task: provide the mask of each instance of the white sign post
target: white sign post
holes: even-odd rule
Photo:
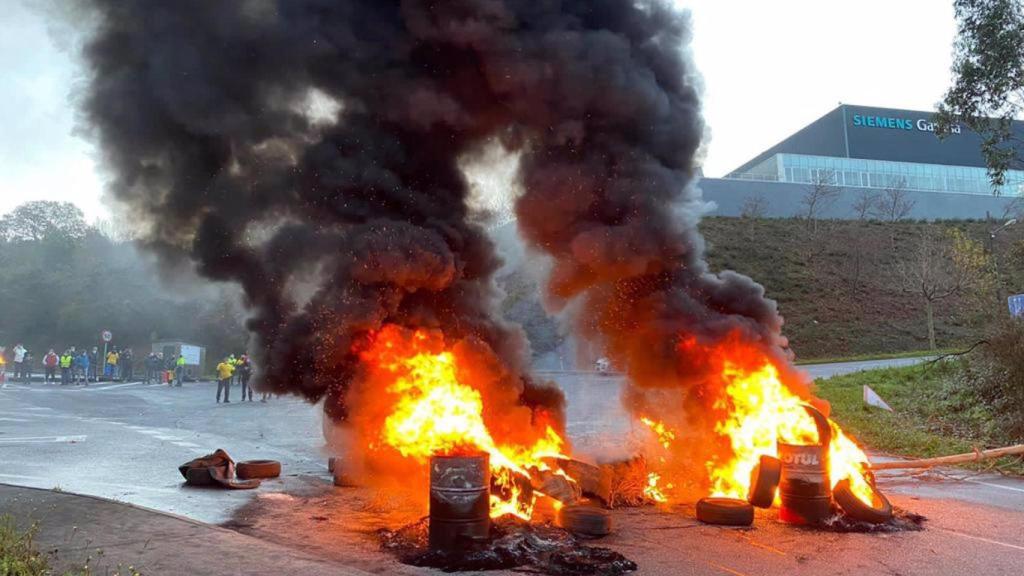
[[[96,380],[98,383],[103,375],[104,375],[106,367],[106,359],[108,351],[108,344],[112,339],[112,332],[108,330],[105,330],[101,332],[101,337],[104,343],[103,354],[102,358],[97,358],[97,363],[96,373],[97,375]]]
[[[892,412],[894,411],[888,403],[883,399],[871,388],[867,385],[863,385],[863,400],[865,404],[883,409]]]

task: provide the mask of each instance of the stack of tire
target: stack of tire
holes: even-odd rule
[[[755,507],[768,509],[772,506],[781,477],[782,465],[778,459],[770,456],[761,456],[751,475],[751,480],[747,499],[711,497],[702,499],[697,503],[696,512],[697,519],[708,524],[728,526],[749,526],[753,523]],[[848,479],[839,482],[833,489],[832,496],[834,502],[844,515],[852,520],[874,524],[883,524],[892,518],[893,512],[891,504],[884,495],[872,486],[872,503],[868,504],[859,499],[854,493]]]

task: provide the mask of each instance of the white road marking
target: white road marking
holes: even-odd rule
[[[947,474],[947,477],[959,481],[972,483],[989,487],[1022,493],[1024,493],[1024,488],[1010,486],[978,480],[971,477],[954,474]]]
[[[942,531],[953,535],[997,545],[1021,551],[1024,551],[1024,546],[1017,545],[994,540],[978,536],[975,536],[947,529],[939,528]]]
[[[56,443],[79,442],[85,442],[87,435],[76,435],[74,436],[53,436],[31,437],[20,437],[8,438],[0,437],[0,444],[29,443]]]
[[[151,437],[155,439],[167,442],[179,447],[189,449],[198,449],[202,447],[194,443],[184,440],[177,431],[169,431],[166,429],[156,429],[130,425],[126,425],[126,427],[134,431]]]
[[[966,481],[981,485],[996,488],[1023,493],[1024,493],[1024,489],[1020,488],[1013,487],[992,483],[969,479],[963,479]]]

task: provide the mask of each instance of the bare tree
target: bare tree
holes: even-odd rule
[[[878,194],[868,190],[862,190],[855,199],[852,205],[852,208],[858,220],[862,221],[867,220],[869,216],[877,212],[877,206],[879,199]]]
[[[767,212],[768,204],[768,200],[761,194],[749,196],[745,199],[741,208],[740,215],[743,218],[753,219],[764,218]]]
[[[917,202],[911,198],[907,189],[907,183],[905,178],[901,177],[891,183],[883,192],[878,199],[876,213],[877,217],[882,220],[892,222],[896,222],[907,218]]]
[[[1020,220],[1024,219],[1024,197],[1016,196],[1004,206],[1001,220],[1006,221],[1012,219]]]
[[[966,267],[957,265],[953,246],[949,239],[949,235],[931,224],[923,227],[915,248],[907,252],[897,264],[897,275],[903,292],[916,295],[924,306],[926,315],[929,342],[931,349],[936,350],[934,311],[936,303],[961,293],[967,288],[970,281],[969,271]]]
[[[818,228],[818,221],[822,212],[826,211],[841,195],[842,188],[838,186],[835,171],[830,169],[820,169],[812,171],[811,182],[800,202],[804,206],[802,214],[806,221],[807,229],[812,229],[816,232]]]

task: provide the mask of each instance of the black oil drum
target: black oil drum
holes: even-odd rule
[[[433,550],[459,550],[465,540],[485,540],[489,537],[490,521],[490,480],[489,457],[485,454],[464,456],[433,456],[430,462],[429,545]]]
[[[821,445],[794,445],[779,442],[778,449],[781,471],[779,491],[781,501],[780,520],[794,524],[819,524],[831,516],[831,488],[829,478],[828,447]]]

